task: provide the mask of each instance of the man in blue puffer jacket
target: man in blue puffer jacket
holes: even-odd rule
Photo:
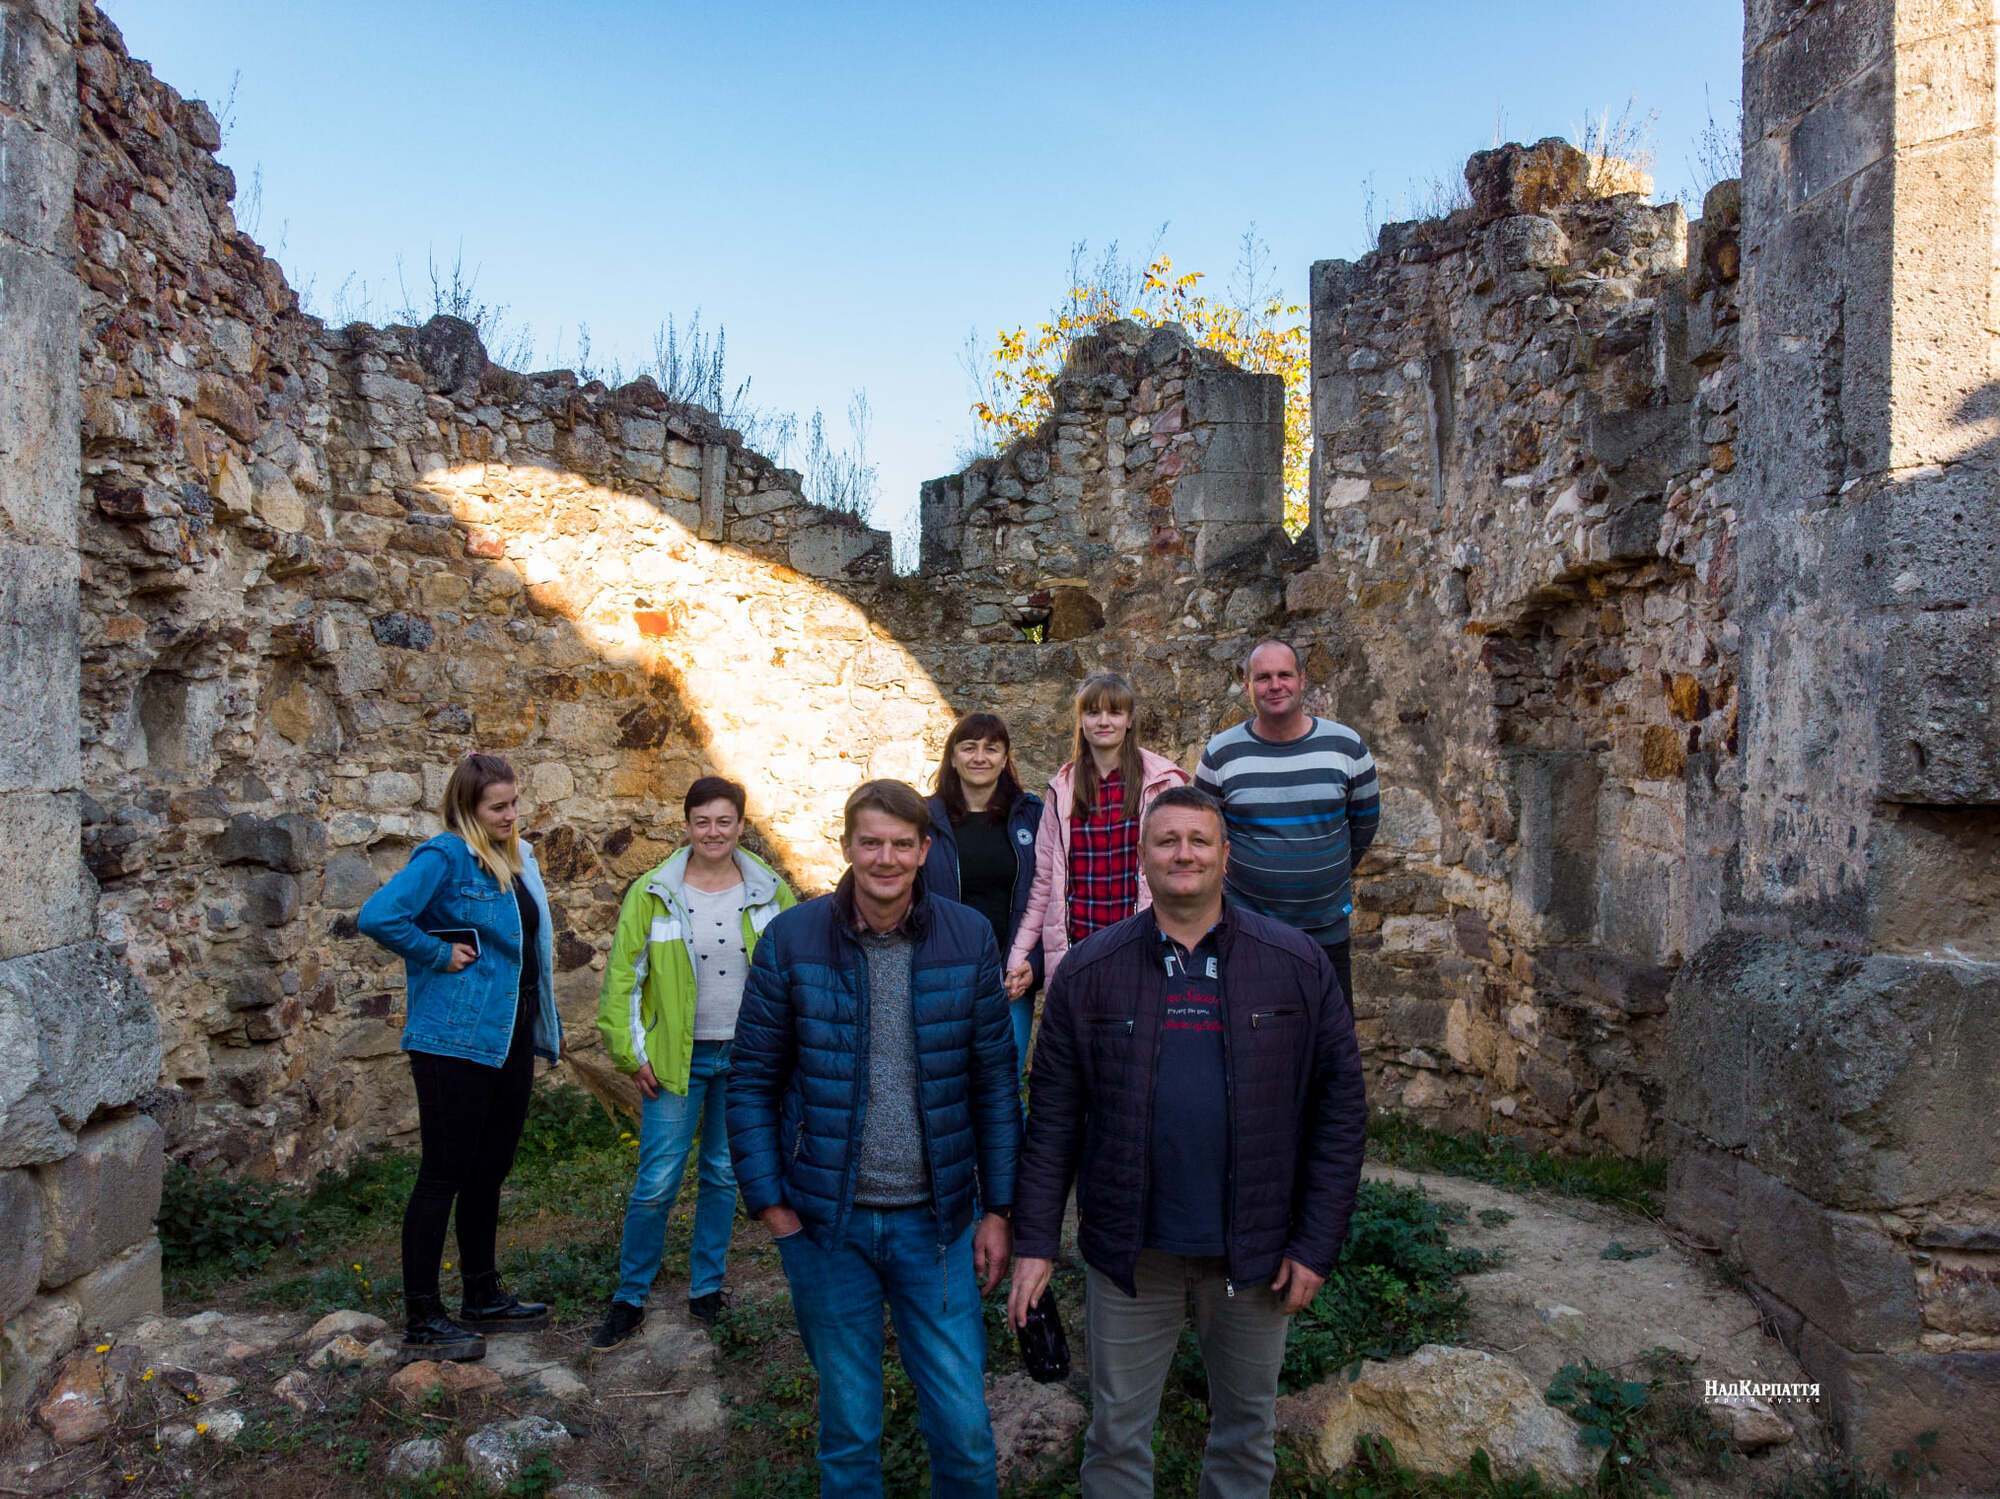
[[[828,1499],[882,1495],[883,1303],[894,1318],[901,1356],[916,1388],[936,1496],[996,1496],[995,1453],[983,1388],[985,1332],[979,1296],[997,1285],[1011,1258],[1010,1217],[1021,1128],[1014,1045],[994,934],[986,918],[952,901],[928,897],[919,874],[929,846],[930,814],[921,796],[900,781],[864,783],[846,802],[842,848],[851,868],[835,891],[778,915],[757,946],[737,1023],[728,1087],[728,1129],[738,1184],[748,1207],[776,1236],[803,1341],[819,1376],[821,1493]]]

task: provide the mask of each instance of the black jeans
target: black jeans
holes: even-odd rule
[[[1348,939],[1336,943],[1324,944],[1322,949],[1333,966],[1351,1013],[1353,1009],[1353,998],[1351,972],[1351,945]]]
[[[495,1271],[497,1224],[501,1186],[510,1171],[525,1120],[533,1078],[533,1012],[518,1017],[509,1054],[500,1067],[422,1052],[408,1053],[419,1106],[421,1158],[417,1180],[406,1208],[402,1234],[403,1287],[407,1296],[433,1296],[439,1294],[439,1271],[448,1220],[456,1201],[456,1235],[463,1277],[468,1288]]]

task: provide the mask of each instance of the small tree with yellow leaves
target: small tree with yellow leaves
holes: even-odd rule
[[[1002,329],[982,359],[975,344],[970,361],[978,396],[971,408],[984,439],[997,449],[1035,430],[1053,410],[1053,390],[1074,341],[1121,317],[1149,327],[1178,322],[1196,345],[1222,354],[1243,370],[1280,375],[1285,388],[1284,511],[1286,529],[1295,536],[1307,524],[1311,440],[1309,331],[1304,308],[1272,293],[1268,285],[1267,251],[1253,229],[1244,235],[1244,253],[1230,297],[1213,300],[1202,291],[1203,272],[1177,272],[1170,257],[1154,249],[1141,272],[1125,267],[1113,243],[1093,273],[1082,274],[1083,246],[1073,247],[1071,287],[1067,296],[1036,328]]]

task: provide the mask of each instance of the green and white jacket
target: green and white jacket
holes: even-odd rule
[[[621,1072],[634,1073],[648,1062],[659,1085],[676,1094],[687,1094],[694,1041],[697,993],[696,976],[687,941],[691,926],[683,891],[689,851],[684,847],[631,885],[623,902],[600,994],[598,1027],[610,1056]],[[765,862],[739,847],[734,856],[744,881],[743,948],[747,959],[764,929],[779,912],[797,902],[791,888]]]

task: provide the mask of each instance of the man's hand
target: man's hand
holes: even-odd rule
[[[1009,1323],[1017,1330],[1025,1326],[1029,1311],[1047,1287],[1052,1277],[1053,1260],[1023,1256],[1015,1260],[1008,1304]]]
[[[1284,1311],[1287,1316],[1294,1315],[1310,1304],[1324,1283],[1325,1277],[1318,1275],[1295,1260],[1285,1258],[1271,1286],[1272,1291],[1284,1297]]]
[[[451,943],[451,954],[446,971],[452,973],[460,972],[474,962],[479,954],[470,944]]]
[[[1031,966],[1024,961],[1009,968],[1004,975],[1003,982],[1007,997],[1011,1001],[1020,999],[1028,993],[1033,984],[1033,974]]]
[[[996,1288],[1007,1269],[1011,1259],[1011,1225],[1006,1218],[990,1213],[983,1216],[975,1232],[974,1243],[974,1262],[975,1274],[982,1284],[982,1294],[989,1294]]]
[[[648,1062],[642,1062],[635,1075],[635,1081],[643,1096],[649,1100],[659,1097],[661,1087],[653,1070]]]
[[[788,1206],[778,1204],[764,1210],[759,1217],[775,1239],[782,1239],[802,1231],[802,1222],[798,1214]]]

